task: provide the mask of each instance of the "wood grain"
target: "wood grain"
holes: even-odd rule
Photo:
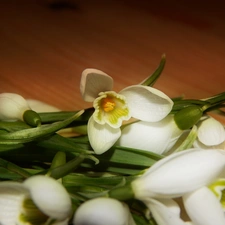
[[[102,70],[112,76],[115,81],[114,90],[118,91],[129,85],[138,83],[153,72],[157,66],[163,53],[167,55],[167,62],[165,70],[155,86],[171,97],[179,96],[183,94],[189,98],[204,98],[225,91],[225,17],[224,8],[219,1],[215,1],[213,6],[206,2],[183,1],[181,4],[176,1],[162,1],[158,3],[149,1],[117,1],[111,0],[103,1],[99,0],[67,1],[62,4],[62,1],[30,1],[2,0],[0,4],[0,92],[16,92],[27,98],[32,98],[41,100],[65,110],[75,110],[90,106],[82,100],[79,90],[80,73],[86,68],[96,68]]]

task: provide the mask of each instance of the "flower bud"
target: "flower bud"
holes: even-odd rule
[[[28,104],[25,99],[21,96],[17,94],[13,93],[4,93],[0,94],[0,120],[22,120],[23,122],[23,115],[25,111],[30,110],[30,108]]]
[[[75,213],[74,217],[73,222],[74,225],[126,225],[135,225],[135,223],[130,213],[127,205],[115,199],[102,197],[101,198],[97,198],[89,200],[85,202],[79,207]]]
[[[179,111],[174,115],[174,119],[178,127],[182,130],[190,129],[191,127],[197,123],[202,116],[203,114],[203,112],[201,108],[197,106],[189,106]]]
[[[32,126],[37,126],[41,124],[41,120],[38,114],[30,109],[30,108],[26,100],[21,96],[17,94],[13,93],[3,93],[1,94],[0,95],[0,120],[5,120],[10,121],[19,120],[24,121],[28,124]]]

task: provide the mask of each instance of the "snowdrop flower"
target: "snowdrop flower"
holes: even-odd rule
[[[136,122],[126,125],[122,128],[121,136],[116,144],[127,147],[140,149],[149,151],[154,152],[158,154],[163,154],[170,150],[174,145],[183,132],[183,131],[178,128],[174,120],[173,115],[169,115],[162,120],[158,122],[150,122],[140,121]]]
[[[30,110],[30,108],[26,100],[21,96],[17,94],[13,93],[1,93],[0,96],[0,120],[23,120],[23,116],[25,111]]]
[[[0,120],[13,121],[19,120],[24,121],[28,124],[32,126],[37,126],[41,125],[41,119],[40,117],[35,111],[31,110],[31,109],[27,101],[21,96],[17,94],[13,93],[3,93],[1,94],[0,95]]]
[[[198,126],[198,138],[195,142],[194,145],[195,147],[199,147],[204,149],[213,148],[220,148],[224,145],[225,139],[225,131],[224,127],[220,122],[215,119],[211,117],[209,117],[200,122],[200,123]]]
[[[155,199],[150,199],[146,201],[145,202],[145,203],[149,209],[152,214],[158,225],[186,225],[191,223],[187,222],[189,223],[183,221],[180,217],[180,208],[179,206],[174,200],[170,199],[164,199],[160,201],[159,201]]]
[[[148,198],[169,198],[180,197],[186,193],[191,192],[203,186],[209,185],[211,183],[221,175],[225,168],[225,153],[220,150],[211,150],[192,149],[181,152],[172,154],[157,162],[151,167],[139,178],[135,180],[131,183],[135,198],[145,201]]]
[[[210,189],[206,187],[202,187],[192,192],[188,193],[186,193],[183,197],[184,205],[187,212],[192,221],[195,225],[224,225],[225,223],[225,215],[223,211],[222,207],[220,203],[216,197]]]
[[[128,120],[132,117],[142,121],[156,122],[161,120],[168,115],[172,108],[173,104],[172,100],[167,95],[156,89],[148,86],[138,85],[129,86],[118,93],[112,91],[113,83],[113,79],[102,71],[94,69],[85,69],[82,74],[80,88],[84,101],[92,102],[95,109],[95,111],[89,120],[88,125],[88,134],[90,143],[96,154],[101,154],[103,153],[113,146],[120,136],[121,132],[120,128],[124,120]]]
[[[30,224],[47,224],[51,221],[55,225],[57,224],[66,225],[70,216],[72,212],[72,206],[70,198],[67,192],[63,186],[57,181],[52,178],[41,175],[37,175],[29,178],[22,183],[15,182],[11,181],[0,182],[0,225],[13,225],[17,224],[21,225]]]
[[[110,198],[100,197],[101,198],[97,198],[89,200],[85,202],[79,207],[75,213],[73,220],[73,224],[76,225],[130,225],[135,225],[135,223],[129,211],[129,209],[127,205],[115,199]]]

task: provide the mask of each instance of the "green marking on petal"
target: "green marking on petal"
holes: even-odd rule
[[[20,215],[19,219],[21,222],[25,222],[30,224],[37,225],[45,223],[48,219],[48,216],[41,212],[37,207],[32,200],[33,199],[27,198],[29,199],[25,199],[23,203],[23,211]]]
[[[210,185],[209,184],[209,188],[215,195],[219,200],[225,212],[225,179],[218,179],[218,180]]]
[[[100,93],[98,98],[96,98],[93,104],[95,111],[93,115],[94,120],[98,123],[103,125],[103,124],[107,123],[109,125],[114,128],[118,128],[122,125],[122,121],[130,119],[130,113],[126,100],[124,96],[112,91],[107,91],[109,92],[102,92]]]

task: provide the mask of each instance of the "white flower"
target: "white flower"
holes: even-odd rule
[[[97,198],[89,200],[85,202],[79,207],[75,213],[73,220],[73,224],[76,225],[135,225],[135,223],[129,211],[129,209],[127,205],[115,199],[110,198],[100,197],[101,198]]]
[[[10,225],[19,224],[23,225],[28,224],[29,221],[34,219],[40,222],[40,224],[44,224],[50,220],[55,220],[56,224],[67,224],[68,219],[71,215],[72,211],[72,206],[70,198],[67,192],[63,186],[57,181],[52,178],[41,175],[37,175],[29,178],[22,183],[14,182],[12,181],[0,182],[0,225]]]
[[[148,198],[168,198],[179,197],[187,193],[195,190],[203,186],[208,185],[218,178],[225,168],[225,153],[221,150],[209,150],[192,149],[181,152],[172,154],[157,162],[151,167],[139,178],[135,180],[131,183],[135,198],[145,201]]]
[[[164,199],[159,201],[155,199],[150,199],[146,201],[145,202],[145,203],[150,210],[150,211],[152,214],[158,225],[186,225],[187,223],[183,221],[180,217],[180,208],[176,202],[174,200],[170,199]]]
[[[138,85],[129,86],[118,93],[112,91],[113,83],[113,79],[103,72],[95,69],[85,69],[82,74],[80,87],[82,96],[85,101],[93,102],[93,104],[95,111],[90,119],[88,123],[88,134],[90,143],[96,154],[102,154],[115,144],[121,134],[120,128],[124,120],[128,120],[133,117],[139,120],[151,122],[156,122],[161,120],[168,115],[172,108],[173,102],[168,96],[158,90],[148,86]]]
[[[23,115],[25,111],[30,110],[30,108],[26,100],[21,96],[17,94],[13,93],[4,93],[0,94],[0,120],[23,120]]]
[[[124,126],[121,130],[121,135],[119,139],[116,144],[127,147],[140,149],[149,151],[154,152],[158,154],[162,154],[165,153],[173,147],[176,142],[183,132],[177,126],[173,118],[173,115],[168,115],[167,117],[158,122],[150,122],[140,121],[129,124]]]
[[[221,148],[225,140],[225,131],[224,127],[220,122],[215,119],[211,117],[209,117],[200,122],[200,123],[198,126],[198,139],[195,141],[194,146],[206,149],[209,148]]]
[[[202,187],[192,192],[188,193],[183,196],[184,205],[187,212],[192,221],[195,225],[224,225],[225,223],[225,216],[222,207],[220,203],[214,194],[206,187]]]

